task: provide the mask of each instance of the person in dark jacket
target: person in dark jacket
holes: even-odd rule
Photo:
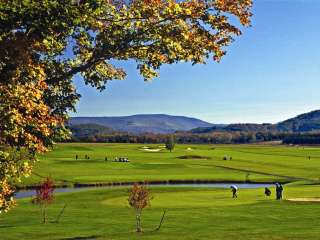
[[[281,200],[282,198],[283,188],[281,184],[280,183],[276,183],[276,200]]]
[[[265,194],[268,198],[271,194],[271,190],[269,188],[265,187]]]

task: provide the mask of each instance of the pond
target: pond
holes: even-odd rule
[[[226,183],[200,183],[178,184],[174,184],[170,183],[166,184],[148,184],[148,186],[157,187],[185,187],[206,188],[230,188],[231,185],[235,185],[240,189],[246,189],[259,188],[272,187],[273,185],[274,184],[260,183],[235,183],[230,182]],[[95,187],[79,187],[59,188],[55,188],[54,192],[56,193],[73,192],[96,189],[110,188],[117,187],[115,186],[103,186],[99,187],[97,186]],[[35,196],[36,192],[35,190],[20,190],[15,193],[15,198],[19,199],[22,198],[30,197]],[[125,185],[121,187],[129,187],[129,185]]]

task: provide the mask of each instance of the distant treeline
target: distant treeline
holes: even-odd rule
[[[283,142],[283,143],[288,144],[320,144],[320,133],[315,133],[311,134],[292,134],[284,137]]]
[[[230,133],[222,132],[215,132],[213,133],[204,134],[182,133],[175,133],[175,141],[178,143],[203,143],[218,144],[241,143],[250,143],[268,141],[282,140],[284,138],[284,134],[274,133],[258,133],[234,132]],[[171,134],[156,134],[150,133],[140,134],[118,133],[113,133],[109,134],[103,134],[80,136],[74,136],[68,141],[75,142],[91,142],[124,143],[165,143]]]
[[[320,144],[320,133],[300,134],[294,133],[272,132],[223,132],[201,133],[199,134],[187,132],[178,132],[174,134],[176,143],[215,144],[237,144],[254,143],[268,141],[282,141],[286,144]],[[119,132],[111,132],[113,133],[97,134],[93,133],[82,135],[77,135],[73,134],[69,142],[86,142],[109,143],[165,143],[171,134],[156,134],[152,133],[134,134]]]
[[[242,127],[240,132],[234,128],[231,130],[216,130],[212,132],[178,132],[174,133],[176,143],[215,144],[238,144],[253,143],[269,141],[282,141],[286,144],[320,144],[320,132],[306,133],[283,132],[277,131],[251,131],[246,128],[245,131]],[[83,124],[81,125],[73,126],[69,127],[72,132],[71,142],[89,142],[112,143],[165,143],[171,134],[156,134],[152,133],[136,134],[115,131],[109,128],[94,124]]]

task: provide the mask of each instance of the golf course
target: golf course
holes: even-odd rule
[[[320,148],[314,147],[304,147],[276,145],[176,145],[173,152],[167,151],[163,145],[123,144],[67,143],[56,145],[52,151],[44,155],[39,156],[40,162],[36,163],[33,176],[22,181],[22,186],[33,185],[39,183],[43,177],[51,176],[58,185],[116,183],[143,181],[153,182],[160,181],[194,181],[198,180],[216,182],[276,182],[315,181],[319,180],[320,154]],[[114,160],[125,156],[131,162],[115,162]],[[86,154],[90,159],[85,159]]]
[[[319,46],[320,0],[49,0],[0,0],[0,240],[320,240],[320,80],[320,50]]]
[[[317,219],[320,212],[320,195],[319,186],[320,148],[312,146],[296,146],[259,144],[245,145],[176,145],[172,153],[160,144],[123,144],[65,143],[55,145],[52,151],[39,157],[40,161],[36,163],[32,176],[23,180],[17,187],[23,188],[38,185],[46,176],[52,178],[56,186],[90,186],[107,185],[103,188],[82,188],[77,191],[65,193],[56,193],[54,201],[48,208],[48,223],[42,225],[39,207],[31,203],[31,198],[18,199],[16,208],[0,217],[0,239],[9,240],[22,239],[178,239],[318,239],[320,232]],[[142,212],[142,233],[135,233],[135,213],[128,203],[128,190],[130,186],[106,186],[111,185],[129,184],[144,181],[149,182],[152,197],[150,206]],[[238,189],[238,198],[233,200],[230,188],[214,188],[196,184],[205,183],[269,183],[282,182],[284,187],[284,200],[276,201],[274,186],[270,187],[272,193],[270,197],[265,196],[264,188]],[[166,211],[161,228],[156,231],[164,211]],[[118,158],[127,158],[129,162],[118,162]],[[194,186],[180,185],[183,183],[194,183]],[[64,207],[63,214],[59,215]],[[159,186],[152,185],[157,182]]]

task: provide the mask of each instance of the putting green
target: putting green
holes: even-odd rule
[[[223,206],[234,206],[248,204],[254,204],[258,199],[262,201],[268,199],[263,197],[263,190],[261,190],[261,194],[256,196],[251,196],[249,189],[239,191],[242,198],[239,202],[238,199],[232,199],[231,196],[232,195],[229,189],[212,189],[210,195],[210,190],[198,190],[186,189],[182,192],[181,191],[177,194],[176,192],[167,192],[157,193],[152,196],[152,208],[186,208],[190,207],[197,208],[203,208]],[[118,197],[114,198],[108,199],[101,202],[105,205],[110,206],[114,206],[123,207],[127,205],[126,201],[127,197]]]
[[[143,211],[142,218],[144,232],[140,234],[135,233],[135,211],[128,206],[127,199],[127,188],[118,188],[91,190],[71,193],[57,194],[54,203],[48,207],[48,217],[54,221],[64,205],[68,204],[62,216],[59,223],[40,224],[39,207],[32,205],[30,199],[22,199],[18,201],[18,206],[7,214],[1,216],[0,227],[1,240],[15,240],[19,239],[28,240],[69,240],[73,239],[118,240],[136,240],[140,239],[147,240],[204,240],[210,239],[221,240],[227,239],[244,240],[310,240],[319,239],[320,231],[317,219],[320,213],[320,204],[306,202],[274,201],[274,188],[271,188],[273,195],[269,198],[265,197],[262,189],[240,189],[238,199],[232,199],[230,189],[205,189],[165,187],[153,187],[151,190],[153,198],[150,206]],[[320,198],[319,186],[298,185],[294,186],[285,186],[284,198]],[[167,211],[163,225],[159,232],[153,231],[158,225],[164,209]]]

